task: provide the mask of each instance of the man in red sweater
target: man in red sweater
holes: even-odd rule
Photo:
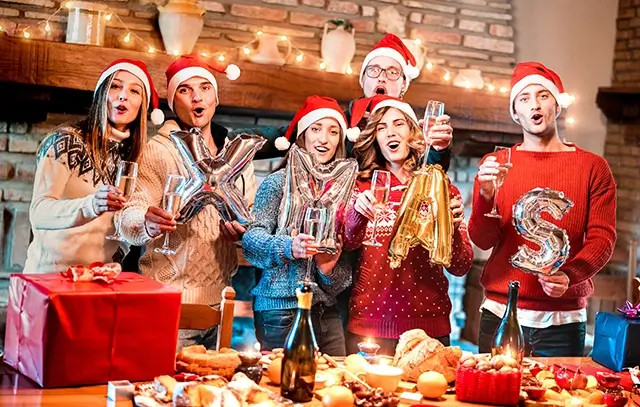
[[[470,239],[483,250],[493,249],[483,271],[481,279],[486,298],[482,306],[479,340],[479,352],[489,352],[494,334],[505,312],[509,280],[520,280],[518,307],[518,318],[524,332],[527,355],[544,356],[583,356],[584,350],[587,299],[593,292],[592,277],[604,267],[611,257],[616,239],[616,186],[609,166],[603,158],[562,141],[558,134],[556,120],[566,96],[560,79],[557,74],[540,63],[524,62],[516,67],[513,74],[510,101],[510,111],[513,119],[522,126],[524,139],[522,143],[511,148],[511,166],[496,197],[493,182],[500,171],[495,154],[486,156],[479,168],[474,187],[474,202],[469,224]],[[553,275],[543,276],[524,272],[510,263],[510,259],[522,244],[536,250],[540,249],[519,235],[512,223],[512,208],[522,195],[537,187],[546,187],[563,192],[574,205],[561,220],[544,217],[566,231],[570,242],[570,254],[565,264]],[[492,208],[495,199],[500,219],[485,216]]]

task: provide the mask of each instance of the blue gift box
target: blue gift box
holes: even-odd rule
[[[594,345],[592,353],[592,359],[596,362],[619,373],[624,367],[632,367],[640,365],[640,319],[633,319],[627,318],[620,314],[616,313],[599,312],[596,316],[595,329]]]

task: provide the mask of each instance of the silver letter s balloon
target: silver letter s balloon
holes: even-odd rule
[[[549,275],[555,273],[567,260],[570,250],[569,240],[566,231],[541,218],[541,212],[547,212],[556,219],[560,219],[573,207],[573,202],[566,198],[563,192],[552,190],[548,188],[535,188],[522,196],[513,207],[513,224],[520,235],[541,248],[536,251],[525,245],[520,246],[518,252],[511,257],[511,264],[527,272],[538,274]]]
[[[172,131],[169,136],[176,147],[188,172],[188,177],[185,187],[182,192],[182,206],[178,220],[180,222],[187,222],[195,216],[208,204],[215,204],[221,216],[224,221],[236,220],[244,224],[254,220],[241,190],[237,189],[236,182],[242,172],[252,160],[255,154],[266,141],[262,137],[244,134],[239,135],[227,143],[216,157],[212,156],[205,144],[200,129],[193,128],[189,131]]]
[[[326,165],[318,164],[313,156],[306,151],[293,144],[290,149],[286,171],[283,195],[278,222],[278,234],[290,235],[294,231],[302,232],[303,220],[307,207],[327,208],[326,224],[324,226],[319,251],[333,254],[337,253],[337,220],[343,218],[346,206],[353,191],[358,170],[357,162],[353,159],[336,160]]]

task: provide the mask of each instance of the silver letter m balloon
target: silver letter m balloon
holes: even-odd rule
[[[552,190],[548,188],[535,188],[522,196],[513,207],[513,224],[519,234],[524,238],[540,247],[537,251],[532,249],[526,245],[521,245],[517,253],[512,256],[510,260],[512,265],[530,273],[549,275],[555,273],[567,260],[570,250],[569,240],[566,231],[541,218],[541,212],[547,212],[556,219],[561,219],[574,204],[565,197],[563,192]]]
[[[266,141],[262,137],[244,134],[239,135],[227,143],[217,156],[213,157],[205,144],[200,129],[193,128],[189,131],[172,131],[169,136],[176,147],[188,172],[188,178],[182,194],[182,206],[178,220],[184,223],[196,216],[207,204],[215,204],[223,221],[237,220],[244,225],[253,219],[242,192],[237,188],[236,183],[242,172],[252,160],[255,154]]]

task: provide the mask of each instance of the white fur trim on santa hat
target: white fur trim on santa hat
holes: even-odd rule
[[[549,79],[541,75],[529,75],[524,77],[513,86],[510,93],[510,113],[513,120],[518,122],[514,107],[514,103],[516,96],[528,86],[534,84],[540,85],[546,88],[553,96],[560,107],[564,107],[560,103],[561,96],[558,87]]]
[[[234,64],[230,64],[226,67],[225,71],[226,77],[230,80],[234,81],[238,79],[240,75],[241,72],[238,66]]]
[[[288,150],[291,144],[287,138],[283,136],[281,136],[275,139],[275,146],[278,150],[283,151]]]
[[[340,126],[343,134],[347,132],[347,127],[346,122],[342,113],[335,110],[331,108],[320,108],[312,111],[308,113],[299,120],[297,124],[297,134],[298,136],[304,132],[309,126],[315,122],[324,118],[332,118],[336,120]]]
[[[150,117],[151,120],[154,125],[161,125],[164,121],[165,117],[163,112],[162,111],[162,110],[156,108],[151,112]]]
[[[195,66],[191,66],[178,71],[171,79],[167,87],[167,98],[169,106],[173,111],[173,100],[178,86],[183,82],[194,77],[201,77],[209,81],[213,86],[217,96],[218,89],[216,80],[212,73],[203,67]]]
[[[404,57],[396,50],[392,48],[377,48],[367,54],[361,66],[360,81],[361,87],[364,82],[364,76],[365,70],[369,63],[375,58],[379,56],[385,56],[393,59],[400,64],[404,73],[406,78],[405,83],[406,81],[405,88],[411,80],[417,78],[419,71],[415,66],[408,65]]]
[[[130,63],[123,62],[114,65],[108,68],[103,72],[99,78],[94,91],[94,96],[97,91],[99,87],[104,81],[107,77],[116,72],[122,70],[127,71],[131,73],[137,77],[142,81],[146,91],[147,97],[150,104],[152,100],[151,87],[148,78],[146,74],[142,69],[135,65]]]
[[[346,130],[346,138],[347,136],[348,140],[354,143],[358,140],[361,132],[359,128],[357,127],[353,127]]]
[[[375,105],[371,113],[372,113],[384,107],[392,107],[398,109],[406,114],[414,121],[417,126],[418,124],[418,119],[414,111],[408,103],[405,103],[398,100],[388,99],[389,100],[384,100]]]

